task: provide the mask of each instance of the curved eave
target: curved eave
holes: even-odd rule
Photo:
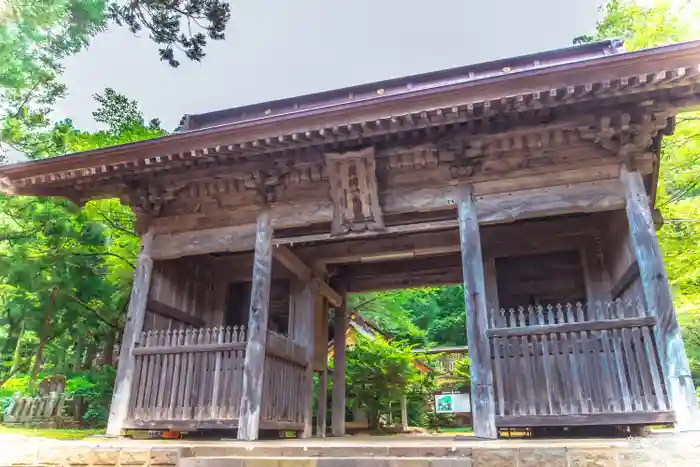
[[[386,133],[401,131],[403,125],[419,123],[422,127],[463,121],[476,109],[494,111],[506,101],[507,106],[535,101],[540,105],[560,105],[609,97],[611,92],[635,96],[648,89],[668,88],[697,82],[700,71],[700,40],[683,43],[503,74],[486,78],[379,96],[304,110],[299,110],[165,136],[160,138],[47,159],[10,165],[0,169],[0,190],[22,194],[35,194],[39,185],[44,195],[61,194],[57,186],[110,177],[117,179],[124,172],[153,172],[188,160],[196,163],[241,155],[272,152],[281,147],[301,147],[341,140],[356,131],[363,137],[379,131]],[[699,96],[696,92],[693,96],[695,105]]]

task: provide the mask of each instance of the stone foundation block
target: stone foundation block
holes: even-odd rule
[[[566,451],[564,448],[535,448],[531,449],[519,449],[517,454],[518,460],[517,467],[568,467]]]
[[[474,449],[472,452],[472,463],[473,467],[516,467],[517,454],[515,449]]]

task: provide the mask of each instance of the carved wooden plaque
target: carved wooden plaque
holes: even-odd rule
[[[334,207],[334,217],[331,230],[332,234],[341,234],[369,230],[383,230],[384,226],[380,204],[379,205],[374,146],[360,150],[342,153],[326,153],[326,163],[330,186],[330,194]]]

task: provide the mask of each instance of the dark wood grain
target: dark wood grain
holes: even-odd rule
[[[634,262],[629,265],[617,282],[612,286],[610,293],[613,299],[619,298],[623,293],[632,283],[639,275],[640,272],[638,262]]]
[[[161,302],[152,299],[147,302],[147,309],[157,314],[186,324],[195,327],[202,327],[206,324],[204,320],[199,317],[190,314]]]

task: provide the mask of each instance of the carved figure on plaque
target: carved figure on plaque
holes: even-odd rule
[[[384,225],[381,209],[379,202],[376,175],[376,167],[374,147],[369,147],[361,150],[339,153],[326,153],[326,163],[330,186],[330,194],[334,207],[334,215],[331,232],[336,235],[367,230],[384,230]]]

